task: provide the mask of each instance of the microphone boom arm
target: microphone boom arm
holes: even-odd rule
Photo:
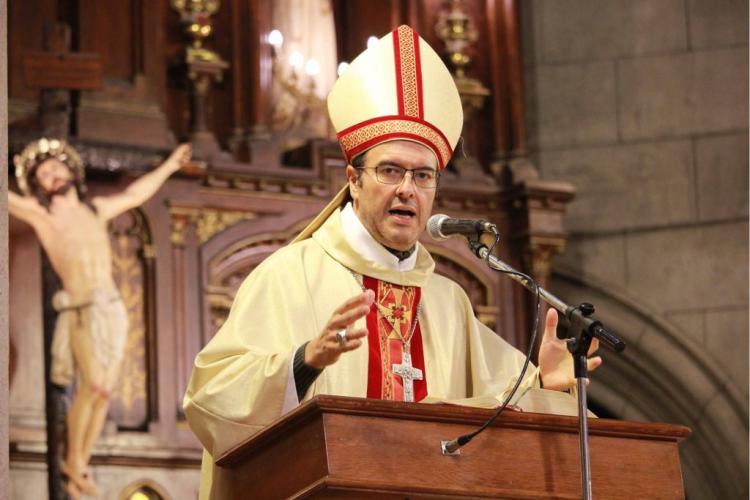
[[[618,352],[622,352],[627,346],[619,337],[605,329],[599,321],[590,317],[594,310],[592,305],[584,303],[577,307],[570,306],[550,292],[539,285],[538,290],[541,298],[569,320],[573,325],[578,326],[575,330],[580,331],[584,329],[588,331],[592,337],[598,338],[602,344]],[[535,288],[529,280],[523,277],[521,273],[493,255],[489,254],[489,249],[476,237],[468,238],[470,248],[480,259],[484,260],[494,269],[505,273],[512,279],[518,282],[530,291],[535,293]],[[580,335],[574,332],[574,338],[568,349],[574,352],[580,340]]]

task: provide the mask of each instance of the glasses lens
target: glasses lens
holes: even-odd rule
[[[412,171],[412,175],[415,182],[419,187],[426,188],[435,188],[437,181],[437,172],[432,169],[416,169]]]
[[[401,182],[405,174],[405,170],[401,167],[396,166],[392,165],[379,165],[376,169],[377,178],[380,182],[388,184],[397,184]]]

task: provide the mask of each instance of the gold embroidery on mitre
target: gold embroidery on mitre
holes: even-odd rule
[[[406,26],[400,26],[397,31],[399,47],[399,54],[401,81],[396,83],[401,86],[403,99],[403,113],[408,116],[420,117],[419,98],[419,92],[417,74],[417,65],[415,47],[415,39],[413,31]]]
[[[363,126],[343,135],[339,136],[339,142],[348,154],[357,147],[367,142],[382,136],[402,133],[406,133],[423,138],[438,149],[438,157],[440,169],[444,168],[452,153],[450,148],[445,141],[442,136],[433,129],[425,124],[414,121],[402,119],[389,119],[387,120],[379,121]]]

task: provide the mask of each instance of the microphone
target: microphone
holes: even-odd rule
[[[485,232],[497,234],[497,229],[496,225],[484,220],[458,219],[451,218],[444,214],[434,214],[428,221],[427,230],[431,237],[436,240],[444,240],[453,235],[474,236]]]

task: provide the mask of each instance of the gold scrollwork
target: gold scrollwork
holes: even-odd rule
[[[174,207],[170,210],[171,216],[171,241],[175,246],[185,246],[187,227],[194,224],[200,245],[206,242],[218,233],[239,222],[256,218],[256,213],[244,211],[234,211],[218,209],[203,209],[181,208]]]

